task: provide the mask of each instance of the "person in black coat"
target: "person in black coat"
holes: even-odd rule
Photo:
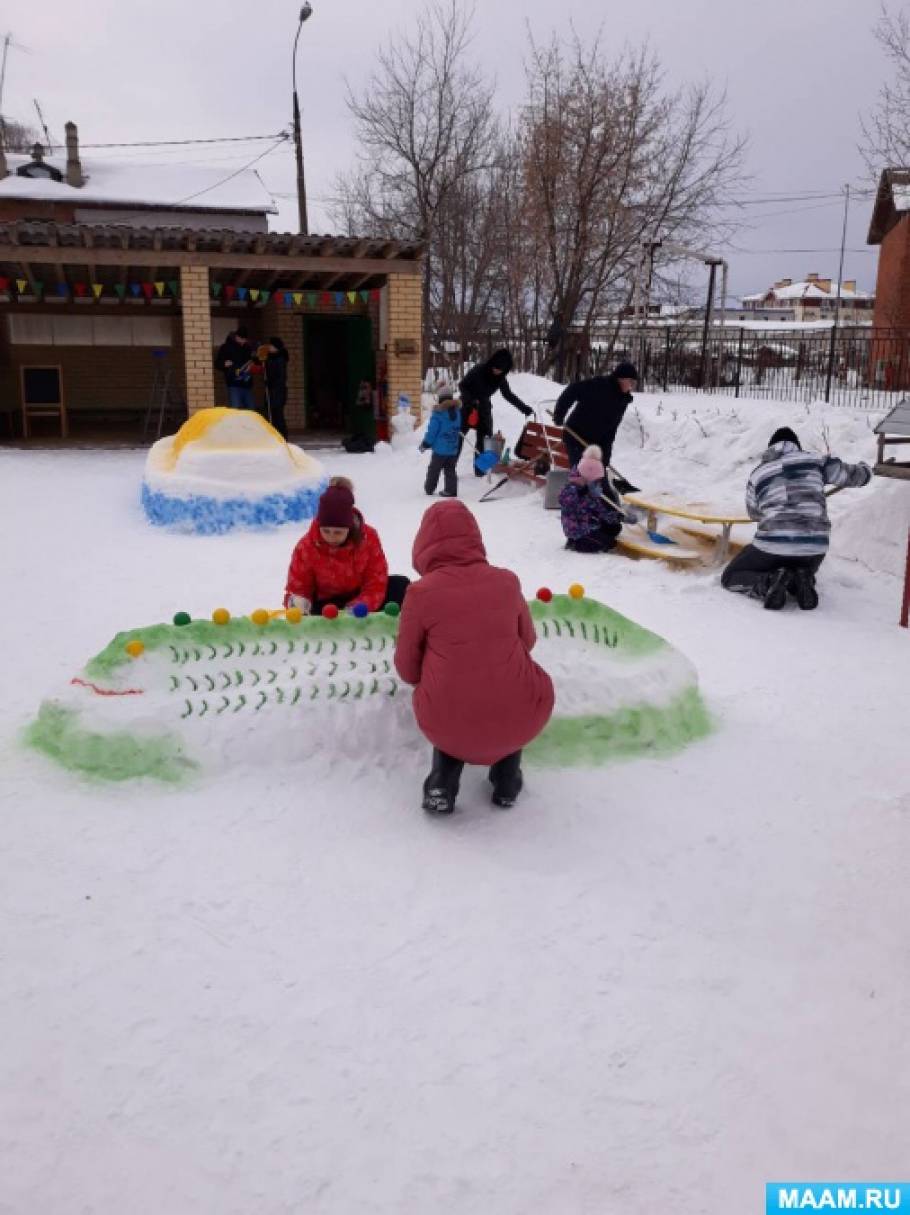
[[[555,425],[564,426],[563,441],[571,467],[576,467],[586,447],[592,445],[600,447],[604,464],[610,465],[615,437],[627,407],[633,400],[632,391],[638,380],[637,369],[630,362],[621,362],[610,375],[595,377],[570,384],[558,398],[553,415]]]
[[[509,349],[498,349],[485,363],[475,365],[460,382],[459,388],[462,404],[461,433],[463,437],[473,426],[476,434],[476,447],[478,455],[483,452],[485,440],[493,435],[492,408],[491,398],[498,391],[526,417],[532,415],[532,410],[512,392],[507,379],[508,372],[512,370],[513,360]],[[483,476],[475,467],[475,475]]]
[[[230,408],[255,410],[256,406],[250,370],[253,353],[248,333],[244,326],[229,334],[218,350],[215,361],[215,368],[223,372],[227,389]]]
[[[283,340],[278,336],[269,337],[269,353],[264,366],[268,405],[271,412],[271,423],[287,442],[288,430],[284,412],[287,399],[287,377],[289,354]]]

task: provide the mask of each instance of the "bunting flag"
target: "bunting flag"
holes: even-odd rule
[[[137,297],[141,294],[141,288],[140,284],[136,283],[129,284],[129,289],[132,296]]]
[[[24,294],[28,287],[28,281],[25,279],[17,279],[16,281],[17,289],[19,294]]]
[[[81,282],[74,283],[74,292],[77,297],[81,298],[86,296],[88,289],[86,284]]]
[[[233,284],[229,284],[224,287],[224,296],[228,301],[232,301],[236,295],[237,289]]]
[[[155,281],[154,288],[159,298],[163,297],[166,287],[165,281]]]
[[[175,299],[179,297],[179,280],[169,280],[167,285],[172,295]]]
[[[336,306],[342,306],[344,303],[344,294],[341,292],[334,292],[334,299]]]
[[[64,297],[68,295],[68,285],[64,282],[62,282],[57,285],[57,292],[58,296]]]
[[[300,307],[302,303],[303,297],[303,292],[293,292],[293,299],[295,306]]]
[[[381,295],[380,289],[375,288],[370,291],[370,297],[373,302],[379,302]]]
[[[104,289],[103,285],[99,283],[92,283],[92,291],[95,298],[97,301],[101,296]]]
[[[323,292],[321,298],[321,302],[324,307],[330,307],[332,300],[331,295],[327,292]]]
[[[142,292],[146,300],[150,300],[154,292],[154,285],[150,282],[143,282],[141,285]]]
[[[285,307],[291,307],[293,303],[290,292],[284,291],[279,294],[283,303]]]
[[[263,304],[267,304],[271,296],[271,292],[266,289],[262,289],[260,293],[261,300]]]
[[[119,283],[114,286],[115,293],[120,301],[124,299],[127,289],[125,284]]]
[[[369,301],[370,295],[369,291],[365,290],[360,290],[359,295],[361,302],[366,304]]]
[[[237,288],[237,295],[238,299],[244,302],[246,301],[248,294],[248,289],[242,286]]]
[[[353,290],[347,292],[347,298],[349,303],[353,305],[357,302],[357,293]]]
[[[307,301],[308,305],[311,309],[315,309],[317,305],[317,300],[318,298],[316,292],[309,292],[307,295]]]
[[[222,289],[222,284],[219,282],[212,282],[212,293],[215,298],[217,298],[221,295]]]
[[[256,288],[249,289],[249,294],[251,299],[254,303],[258,301],[260,296],[260,289]]]
[[[34,287],[37,295],[42,295],[44,286],[43,281],[34,280]]]
[[[10,284],[10,280],[5,277],[0,277],[0,292],[4,293],[8,292]]]

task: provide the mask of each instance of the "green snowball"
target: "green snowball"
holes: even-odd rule
[[[185,626],[191,624],[191,616],[187,613],[182,611],[175,614],[173,621],[174,625],[179,626]]]
[[[400,613],[400,606],[396,603],[390,602],[385,605],[384,610],[385,614],[391,617],[398,617]]]

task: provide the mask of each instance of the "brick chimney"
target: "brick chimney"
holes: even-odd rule
[[[819,278],[817,281],[817,285],[824,291],[830,293],[832,281],[830,278]]]
[[[68,121],[65,125],[65,133],[67,154],[66,169],[66,181],[70,186],[79,187],[83,186],[85,181],[79,156],[78,133],[76,124]]]
[[[855,294],[856,292],[856,280],[844,280],[842,287],[842,292],[849,292]]]
[[[810,283],[817,283],[819,280],[819,276],[818,272],[809,272],[806,277],[806,281]]]

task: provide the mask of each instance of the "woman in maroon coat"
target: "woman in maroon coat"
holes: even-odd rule
[[[553,713],[554,693],[550,677],[529,656],[537,637],[517,576],[509,571],[489,565],[477,521],[465,505],[454,500],[431,506],[425,514],[413,546],[413,565],[422,578],[411,586],[401,616],[395,663],[402,680],[415,686],[413,705],[418,724],[434,747],[432,770],[424,785],[423,808],[431,813],[452,813],[464,762],[489,765],[495,806],[513,806],[522,786],[521,749],[540,733]]]

